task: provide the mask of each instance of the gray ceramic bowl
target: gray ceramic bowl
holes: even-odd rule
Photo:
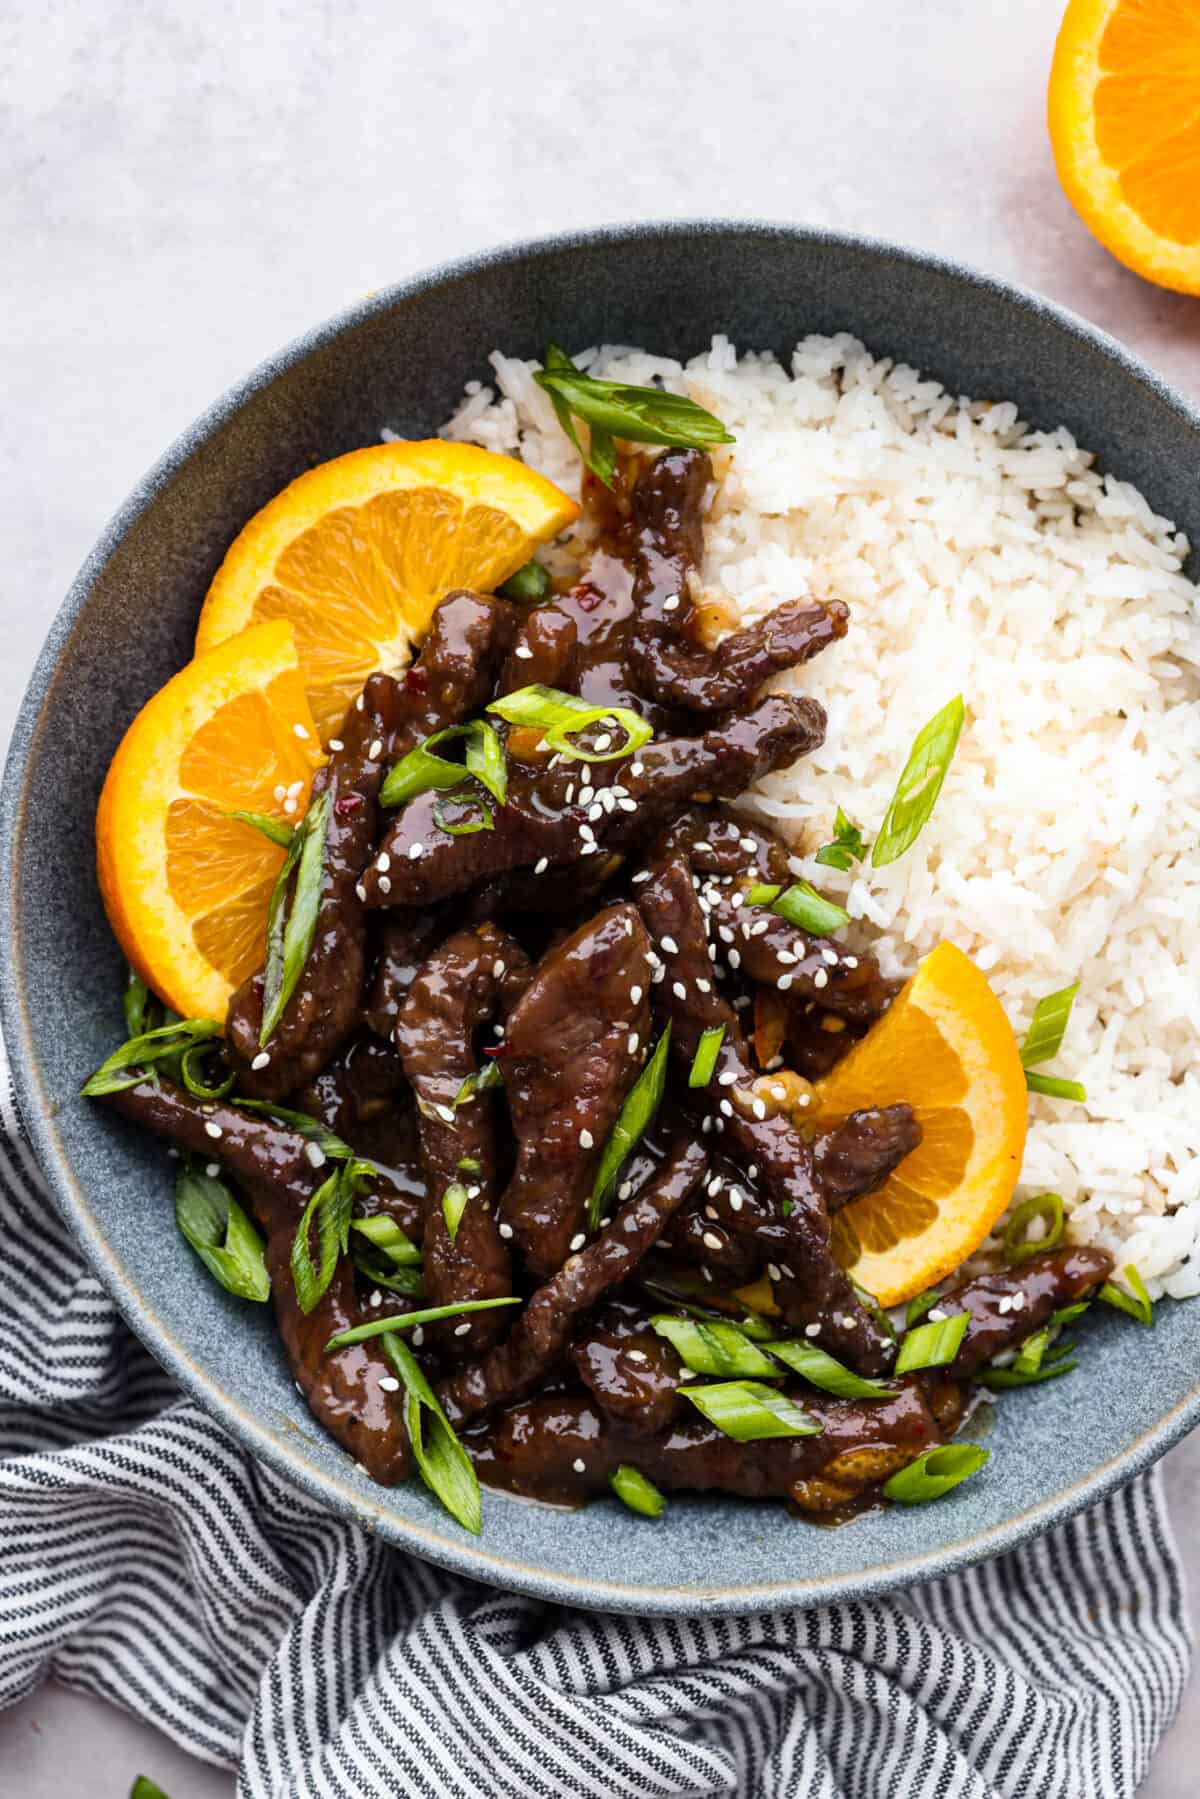
[[[79,1083],[117,1040],[121,967],[94,885],[90,847],[96,798],[112,751],[137,708],[188,658],[199,602],[228,542],[257,507],[308,465],[375,439],[383,422],[417,437],[435,430],[495,346],[531,356],[549,335],[572,345],[620,340],[686,356],[720,329],[741,345],[786,351],[803,332],[847,330],[976,397],[1011,397],[1038,424],[1065,424],[1194,538],[1200,538],[1200,416],[1113,343],[1040,299],[933,259],[879,244],[786,227],[705,222],[614,229],[487,254],[373,296],[273,358],[193,426],[144,480],[102,538],[59,612],[23,705],[3,786],[3,1020],[22,1110],[49,1181],[89,1257],[136,1332],[182,1384],[250,1448],[331,1508],[359,1519],[393,1543],[488,1582],[591,1606],[669,1612],[728,1611],[862,1594],[945,1572],[1013,1545],[1098,1496],[1166,1450],[1200,1413],[1200,1335],[1189,1307],[1165,1306],[1152,1334],[1113,1316],[1089,1327],[1086,1360],[1073,1378],[1010,1397],[997,1418],[988,1470],[939,1504],[867,1517],[836,1532],[793,1521],[780,1506],[675,1498],[661,1523],[639,1521],[612,1500],[575,1516],[488,1494],[482,1540],[461,1533],[417,1482],[390,1494],[372,1486],[316,1427],[293,1390],[266,1310],[238,1303],[219,1290],[174,1231],[163,1150],[76,1097]]]

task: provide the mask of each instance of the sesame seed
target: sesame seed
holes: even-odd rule
[[[331,751],[338,752],[342,751],[345,747],[344,742],[340,739],[335,738],[330,740],[329,746]]]
[[[222,1127],[214,1122],[210,1120],[205,1123],[205,1130],[207,1135],[214,1140],[220,1139],[223,1135]]]
[[[727,945],[731,945],[734,940],[733,931],[728,927],[722,925],[718,927],[718,935],[722,942]]]
[[[316,1142],[308,1142],[305,1146],[304,1154],[312,1167],[318,1169],[324,1165],[326,1158],[324,1152]]]
[[[706,1190],[710,1197],[714,1197],[721,1191],[723,1184],[723,1178],[719,1175],[714,1175],[708,1183]]]
[[[414,1347],[418,1348],[423,1345],[425,1337],[424,1326],[416,1326],[411,1333],[411,1341]]]
[[[722,1240],[716,1233],[709,1231],[705,1231],[702,1236],[702,1241],[705,1246],[712,1250],[720,1250],[722,1246]]]
[[[719,1103],[719,1111],[725,1117],[730,1119],[733,1115],[733,1109],[731,1103],[726,1099],[722,1099]]]
[[[647,870],[641,870],[632,877],[633,884],[639,884],[643,883],[651,878],[651,871]]]
[[[728,958],[729,966],[735,971],[740,968],[741,962],[740,954],[737,949],[731,947],[728,952]]]
[[[630,797],[621,797],[618,802],[621,809],[627,813],[631,814],[636,813],[638,809],[638,805],[637,801]]]
[[[701,1269],[702,1277],[710,1284],[713,1278],[711,1270],[706,1265],[702,1265]]]
[[[998,1305],[998,1312],[1002,1315],[1006,1315],[1010,1312],[1012,1305],[1012,1296],[1006,1295],[1000,1298]]]
[[[719,1217],[717,1210],[711,1206],[704,1206],[704,1216],[708,1219],[715,1222]]]
[[[574,1253],[582,1250],[586,1243],[586,1234],[581,1232],[576,1234],[570,1241],[569,1245],[569,1249]]]
[[[948,1315],[942,1308],[934,1306],[930,1308],[927,1314],[929,1321],[934,1322],[942,1322],[946,1320]]]
[[[735,1212],[740,1212],[743,1205],[743,1196],[738,1188],[730,1191],[729,1202],[731,1209]]]
[[[546,871],[549,865],[548,858],[544,856],[537,861],[534,867],[534,871],[535,875],[541,875]]]
[[[580,1130],[579,1135],[579,1146],[585,1150],[590,1149],[594,1146],[594,1138],[592,1132],[585,1127]]]
[[[815,1322],[804,1327],[804,1335],[810,1339],[819,1336],[821,1327],[819,1323]]]
[[[507,1241],[513,1237],[513,1227],[506,1222],[501,1222],[498,1226],[498,1232],[501,1238]]]
[[[763,935],[769,927],[770,920],[765,917],[756,921],[750,926],[749,933],[751,936],[758,937]]]
[[[824,967],[817,969],[813,977],[813,983],[816,988],[823,989],[828,983],[828,972]]]
[[[400,1387],[399,1380],[391,1376],[384,1376],[379,1379],[378,1384],[381,1390],[389,1393],[398,1391]]]
[[[603,814],[605,809],[601,803],[596,803],[589,808],[587,816],[589,820],[594,821],[599,820]]]
[[[718,1084],[723,1087],[735,1085],[738,1079],[738,1075],[736,1071],[724,1071],[718,1077]]]
[[[793,976],[791,972],[786,972],[778,978],[776,985],[779,991],[787,991],[791,986],[793,982]]]
[[[366,903],[367,895],[365,887],[361,882],[356,884],[355,892],[360,902]]]
[[[621,1182],[618,1188],[618,1199],[623,1202],[627,1200],[631,1197],[633,1190],[633,1184],[631,1180],[626,1180]]]
[[[580,787],[579,794],[579,804],[586,807],[591,803],[595,796],[595,788],[590,784],[586,782]]]
[[[755,1098],[752,1105],[753,1116],[758,1120],[764,1120],[766,1116],[766,1109],[765,1102],[759,1098]]]
[[[802,1093],[797,1096],[797,1103],[801,1108],[806,1107],[811,1103],[812,1096],[808,1093]]]
[[[632,1004],[637,1005],[641,1000],[643,996],[643,989],[641,985],[635,984],[630,991],[629,997]]]
[[[565,790],[564,799],[566,804],[570,805],[573,800],[575,789],[575,784],[572,780],[567,786]]]
[[[480,1196],[482,1189],[480,1185],[476,1184],[467,1187],[467,1194],[469,1199],[473,1199]]]
[[[711,992],[712,988],[712,982],[703,977],[697,977],[696,982],[697,989],[702,993],[707,994]]]
[[[859,961],[857,957],[853,956],[845,956],[843,963],[844,967],[848,969],[854,969],[858,967]]]
[[[506,965],[503,960],[497,959],[493,964],[492,970],[493,976],[497,980],[501,979],[506,973]]]
[[[822,950],[822,955],[825,962],[829,967],[836,967],[838,963],[839,959],[837,952],[829,947]]]
[[[375,761],[382,755],[383,747],[382,739],[376,738],[371,741],[368,751],[368,758]]]
[[[453,1109],[448,1106],[440,1104],[434,1107],[437,1115],[443,1122],[453,1124],[455,1115]]]
[[[577,1457],[573,1463],[573,1468],[576,1473],[583,1474],[586,1470],[586,1465],[583,1459]]]
[[[639,761],[635,761],[631,764],[630,773],[635,778],[640,778],[645,772],[643,763]]]
[[[294,815],[297,809],[297,801],[293,798],[289,797],[284,799],[283,804],[283,810],[289,816]]]
[[[661,939],[662,948],[669,954],[678,954],[678,945],[674,938],[668,935],[664,935]]]
[[[360,693],[356,699],[355,704],[356,710],[360,712],[364,711],[364,696]]]
[[[627,1359],[640,1363],[645,1363],[648,1359],[646,1352],[637,1348],[627,1351]]]
[[[673,984],[672,989],[674,996],[681,1000],[686,1000],[686,988],[683,982],[678,981]]]
[[[252,1059],[251,1068],[254,1071],[258,1071],[269,1065],[270,1061],[270,1056],[267,1051],[262,1050]]]
[[[673,594],[668,596],[663,602],[663,612],[669,612],[675,610],[679,605],[679,598],[678,594]]]
[[[1013,1296],[1012,1305],[1013,1312],[1020,1312],[1025,1308],[1026,1300],[1026,1295],[1022,1292],[1018,1292]]]
[[[797,958],[792,952],[783,949],[779,949],[775,951],[777,960],[787,966],[795,965]]]
[[[581,838],[586,842],[591,842],[595,840],[595,833],[587,823],[582,823],[579,828]]]
[[[470,1321],[465,1320],[456,1326],[453,1333],[457,1338],[466,1335],[471,1329],[471,1325]]]
[[[757,1178],[759,1170],[757,1164],[751,1164],[747,1170],[747,1178],[752,1181]]]
[[[391,859],[389,854],[385,851],[378,856],[376,862],[376,868],[381,873],[387,873],[391,864]]]
[[[301,740],[307,740],[310,735],[306,727],[298,723],[293,725],[294,735]]]
[[[781,1271],[778,1265],[773,1263],[768,1263],[766,1271],[769,1279],[773,1282],[778,1282],[781,1278]]]
[[[277,784],[273,790],[273,796],[276,801],[282,801],[287,795],[287,789],[285,785],[281,784]]]
[[[410,845],[408,852],[408,856],[411,861],[419,860],[423,855],[426,848],[421,841],[417,840]]]
[[[757,853],[758,846],[757,841],[746,836],[739,840],[741,849],[747,854],[753,855]]]
[[[654,984],[660,983],[665,979],[666,971],[665,964],[659,963],[654,968],[651,979]]]
[[[214,1162],[210,1162],[206,1165],[205,1172],[209,1178],[217,1178],[220,1173],[220,1167],[218,1163]]]
[[[639,1047],[640,1041],[637,1031],[630,1031],[627,1041],[627,1052],[631,1055],[636,1054]]]
[[[372,1308],[379,1308],[382,1302],[382,1292],[377,1289],[370,1294],[369,1303]]]
[[[702,1119],[701,1126],[701,1130],[702,1134],[708,1134],[711,1130],[714,1122],[711,1116],[707,1115]]]
[[[778,1101],[783,1101],[786,1097],[786,1090],[782,1087],[777,1087],[771,1088],[771,1096]]]
[[[515,656],[519,659],[524,660],[532,659],[533,653],[529,647],[524,645],[518,645],[514,652]]]
[[[610,733],[606,732],[600,735],[595,739],[592,747],[594,751],[601,752],[609,748],[612,743],[612,737]]]
[[[390,893],[392,884],[388,875],[380,875],[377,883],[379,891],[385,896]]]
[[[586,841],[581,844],[580,849],[581,857],[599,853],[600,849],[600,845],[594,841]]]

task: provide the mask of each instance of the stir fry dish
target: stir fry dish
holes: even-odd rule
[[[746,804],[756,782],[805,761],[827,731],[822,704],[771,683],[835,646],[855,624],[841,601],[784,600],[753,625],[714,631],[699,585],[705,518],[729,435],[711,413],[668,392],[590,380],[553,349],[542,373],[561,424],[584,456],[583,508],[515,459],[462,445],[387,443],[312,470],[249,523],[205,601],[196,656],[133,723],[108,776],[98,818],[100,885],[131,970],[124,1003],[128,1037],[82,1090],[172,1147],[178,1228],[219,1285],[246,1302],[271,1303],[292,1375],[316,1419],[374,1481],[390,1486],[419,1474],[463,1527],[481,1529],[480,1484],[569,1506],[609,1493],[651,1519],[682,1490],[778,1500],[825,1519],[938,1497],[984,1466],[988,1450],[957,1438],[981,1392],[1055,1380],[1075,1366],[1065,1331],[1097,1296],[1149,1323],[1150,1304],[1135,1273],[1119,1285],[1107,1250],[1069,1241],[1055,1195],[1034,1196],[996,1233],[1021,1169],[1027,1074],[1062,1045],[1072,992],[1051,995],[1023,1052],[980,970],[945,942],[906,984],[887,978],[840,906],[794,874],[792,845]],[[840,810],[820,856],[831,869],[908,854],[932,811],[965,720],[957,699],[921,730],[873,841]],[[588,545],[583,567],[554,575],[549,547],[567,529]]]

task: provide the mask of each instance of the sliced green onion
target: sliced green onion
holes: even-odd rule
[[[542,730],[545,747],[567,758],[593,763],[600,763],[627,757],[650,741],[653,735],[652,727],[633,709],[614,705],[595,705],[574,695],[542,685],[535,684],[515,691],[490,703],[486,709],[513,725]],[[585,749],[575,740],[580,733],[599,723],[610,723],[624,733],[624,742],[615,748],[606,746],[602,751]]]
[[[254,811],[232,810],[225,813],[227,818],[246,824],[259,832],[275,844],[286,850],[290,848],[295,834],[295,828],[280,819]]]
[[[891,1320],[874,1295],[849,1276],[851,1286],[860,1304],[884,1336],[890,1340],[895,1342],[896,1330]]]
[[[238,1096],[236,1102],[237,1109],[267,1116],[295,1131],[318,1146],[326,1158],[332,1160],[362,1160],[348,1144],[311,1115],[267,1101],[255,1100]]]
[[[357,1271],[374,1286],[407,1298],[417,1298],[423,1295],[423,1275],[420,1265],[395,1265],[369,1244],[359,1244],[352,1241],[350,1251],[351,1259]]]
[[[223,1080],[214,1085],[206,1083],[201,1076],[194,1071],[212,1051],[211,1041],[192,1044],[180,1057],[180,1073],[183,1085],[190,1094],[206,1102],[211,1102],[224,1098],[233,1088],[236,1076],[232,1069]]]
[[[419,1310],[400,1315],[375,1319],[337,1334],[329,1339],[325,1346],[327,1352],[376,1337],[391,1331],[406,1329],[473,1312],[521,1304],[521,1298],[514,1296],[478,1300]]]
[[[979,1471],[989,1459],[989,1451],[980,1446],[971,1444],[950,1444],[928,1451],[894,1475],[884,1484],[882,1491],[887,1498],[906,1504],[917,1504],[937,1499]]]
[[[595,1231],[603,1214],[604,1203],[617,1181],[621,1169],[657,1113],[665,1090],[671,1027],[669,1021],[659,1038],[653,1052],[626,1098],[601,1155],[589,1204],[588,1229]]]
[[[1014,1372],[1021,1375],[1037,1374],[1051,1341],[1051,1333],[1048,1327],[1044,1327],[1034,1333],[1022,1343],[1015,1361],[1012,1365]]]
[[[1062,1240],[1064,1229],[1064,1207],[1062,1197],[1053,1193],[1047,1193],[1024,1200],[1013,1214],[1005,1231],[1003,1245],[1006,1258],[1012,1263],[1018,1263],[1034,1255],[1054,1247]],[[1036,1237],[1030,1236],[1030,1229],[1038,1219],[1045,1225],[1044,1233]]]
[[[348,1252],[352,1207],[364,1181],[374,1177],[377,1172],[371,1163],[349,1161],[339,1163],[331,1174],[314,1192],[302,1216],[293,1239],[290,1261],[297,1302],[306,1315],[312,1312],[325,1294],[340,1257]],[[315,1225],[320,1262],[314,1265],[311,1252],[310,1234]]]
[[[706,1028],[702,1035],[690,1070],[688,1084],[691,1089],[703,1088],[708,1085],[715,1070],[718,1057],[725,1033],[725,1025]]]
[[[651,1317],[650,1322],[657,1335],[671,1343],[686,1367],[697,1373],[725,1378],[739,1376],[779,1377],[780,1372],[776,1364],[750,1341],[735,1324],[656,1315]]]
[[[901,774],[871,855],[872,866],[878,867],[893,863],[912,846],[932,813],[959,740],[965,717],[964,702],[960,694],[942,708],[917,734]]]
[[[1079,1365],[1076,1359],[1050,1361],[1029,1372],[1021,1372],[1017,1363],[1010,1367],[985,1369],[973,1377],[976,1382],[991,1390],[1007,1390],[1045,1382],[1071,1372]]]
[[[784,890],[781,884],[767,884],[760,883],[752,885],[746,892],[745,904],[756,906],[772,906]]]
[[[145,1077],[145,1070],[160,1062],[176,1057],[195,1044],[211,1041],[219,1035],[220,1027],[211,1020],[191,1019],[173,1022],[132,1038],[111,1054],[81,1088],[81,1096],[96,1097],[126,1090],[139,1084]]]
[[[533,559],[521,567],[498,588],[497,592],[504,597],[522,604],[534,604],[544,599],[550,588],[550,576],[544,565]]]
[[[123,996],[123,1013],[128,1038],[133,1039],[147,1034],[154,1026],[159,1007],[157,1002],[144,981],[130,964]]]
[[[462,1105],[471,1101],[478,1095],[503,1086],[503,1075],[498,1059],[489,1059],[482,1068],[464,1079],[452,1103],[452,1109],[456,1111]]]
[[[452,1243],[456,1241],[459,1226],[468,1201],[468,1192],[466,1187],[460,1183],[455,1182],[448,1187],[442,1198],[442,1211],[448,1234]]]
[[[504,749],[494,728],[481,719],[444,728],[423,740],[390,769],[380,790],[380,804],[389,808],[402,806],[425,792],[449,789],[461,784],[468,774],[478,780],[501,805],[505,803],[507,790],[507,764]],[[436,746],[453,742],[464,742],[464,763],[451,762],[433,753]]]
[[[721,1431],[738,1442],[746,1442],[820,1434],[823,1429],[821,1422],[809,1416],[783,1394],[757,1381],[740,1380],[701,1386],[682,1386],[677,1390]]]
[[[816,936],[827,936],[849,923],[849,914],[845,909],[824,898],[808,882],[798,881],[786,888],[771,906],[771,910],[801,930]]]
[[[1056,1311],[1048,1321],[1048,1328],[1062,1327],[1086,1313],[1089,1308],[1089,1301],[1080,1301]]]
[[[399,1223],[386,1214],[375,1214],[364,1218],[356,1218],[351,1221],[351,1229],[360,1235],[391,1262],[398,1266],[411,1266],[421,1263],[421,1249],[408,1236]]]
[[[644,387],[593,378],[583,373],[558,345],[547,344],[542,369],[535,372],[534,380],[549,394],[560,422],[593,473],[607,485],[612,483],[614,463],[612,438],[687,448],[735,441],[720,420],[691,400],[656,387]],[[588,423],[592,434],[591,453],[585,455],[578,443],[571,414]]]
[[[1125,1266],[1122,1272],[1131,1291],[1127,1292],[1110,1281],[1105,1281],[1096,1296],[1102,1301],[1127,1314],[1146,1327],[1153,1325],[1153,1305],[1141,1276],[1135,1266],[1131,1264]]]
[[[926,1290],[912,1298],[908,1303],[905,1316],[905,1328],[910,1331],[941,1298],[940,1290],[935,1287]]]
[[[164,1791],[153,1782],[146,1777],[139,1775],[135,1780],[128,1799],[169,1799]]]
[[[237,1297],[264,1303],[270,1296],[270,1283],[266,1268],[264,1243],[228,1186],[190,1162],[181,1171],[176,1181],[174,1212],[178,1230],[221,1286]]]
[[[467,835],[494,829],[494,810],[483,797],[468,793],[463,795],[455,795],[445,802],[439,800],[434,803],[432,810],[433,823],[438,829],[451,836]],[[449,804],[463,808],[476,807],[479,815],[474,817],[467,815],[453,821],[449,819],[446,809]]]
[[[895,1367],[897,1375],[925,1368],[947,1366],[954,1361],[970,1321],[970,1315],[963,1311],[940,1321],[923,1323],[907,1331],[901,1340]]]
[[[883,1400],[896,1396],[895,1386],[859,1376],[815,1344],[790,1339],[769,1341],[765,1346],[768,1351],[815,1387],[844,1399]]]
[[[311,806],[296,831],[272,893],[269,910],[267,964],[264,972],[263,1015],[259,1041],[262,1047],[270,1040],[304,970],[314,941],[319,907],[325,850],[332,805],[332,790],[328,789]],[[289,866],[294,860],[296,872],[290,905],[283,923]]]
[[[405,1388],[404,1416],[408,1435],[422,1479],[456,1521],[473,1534],[481,1534],[482,1506],[478,1479],[472,1462],[454,1432],[424,1374],[408,1346],[395,1334],[384,1332],[382,1350]]]
[[[657,1518],[662,1515],[666,1503],[664,1495],[644,1476],[635,1468],[627,1464],[620,1464],[610,1477],[610,1484],[616,1496],[633,1511],[647,1517]]]
[[[814,859],[818,864],[835,867],[844,872],[850,869],[852,862],[860,860],[866,855],[868,847],[864,841],[861,829],[851,821],[839,806],[836,811],[833,841],[819,848]]]
[[[1027,1070],[1025,1076],[1027,1088],[1031,1092],[1049,1097],[1084,1103],[1087,1098],[1086,1088],[1078,1082],[1041,1075]]]
[[[1048,996],[1037,1002],[1029,1029],[1020,1051],[1022,1064],[1027,1068],[1053,1058],[1061,1046],[1079,986],[1077,982]]]

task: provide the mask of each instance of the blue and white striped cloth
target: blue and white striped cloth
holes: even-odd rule
[[[128,1332],[54,1213],[18,1127],[5,1074],[0,1095],[0,1705],[17,1701],[50,1675],[144,1717],[203,1760],[238,1769],[238,1799],[770,1799],[1123,1799],[1134,1792],[1177,1705],[1189,1670],[1190,1644],[1177,1561],[1156,1475],[1141,1479],[1053,1534],[983,1568],[882,1599],[737,1619],[643,1620],[566,1611],[484,1588],[422,1564],[323,1511],[249,1456],[175,1387]]]

